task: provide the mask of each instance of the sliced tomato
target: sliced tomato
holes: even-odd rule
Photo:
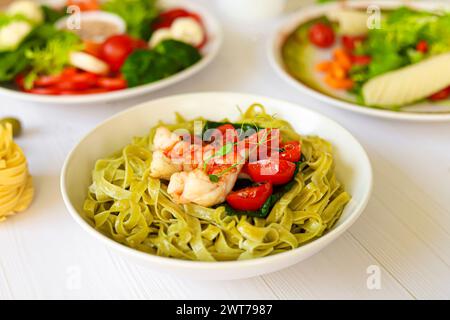
[[[53,87],[44,87],[38,88],[40,87],[35,87],[35,88],[24,90],[25,92],[33,94],[48,95],[55,95],[59,94],[59,90],[57,88]]]
[[[67,67],[69,68],[65,68],[61,74],[61,76],[65,78],[66,77],[70,77],[78,73],[78,69],[77,69],[73,67]]]
[[[80,72],[69,76],[69,75],[63,76],[62,80],[55,85],[59,90],[84,90],[93,88],[97,86],[97,82],[98,76],[95,74],[87,72]]]
[[[100,9],[100,5],[98,0],[67,0],[66,5],[66,6],[70,6],[74,5],[79,7],[81,11],[91,11],[98,10]]]
[[[427,41],[423,40],[422,40],[418,42],[416,46],[416,50],[420,52],[425,53],[428,51],[428,45]]]
[[[282,150],[279,155],[280,159],[285,160],[292,162],[296,162],[300,161],[301,155],[301,146],[299,141],[291,141],[280,145]]]
[[[433,101],[437,101],[444,100],[448,98],[449,98],[450,94],[450,87],[448,87],[434,94],[429,97],[429,100]]]
[[[328,48],[332,46],[334,44],[335,40],[335,35],[333,30],[331,26],[323,23],[318,23],[314,24],[309,30],[309,41],[318,47],[323,48]]]
[[[62,80],[62,79],[61,75],[41,75],[43,76],[39,76],[34,82],[34,84],[35,86],[44,87],[52,86],[56,84]]]
[[[249,187],[239,190],[230,193],[226,198],[228,204],[233,208],[237,210],[250,211],[255,211],[261,208],[273,192],[273,188],[271,182],[267,182],[256,186]]]
[[[118,90],[123,89],[127,87],[127,83],[125,79],[121,76],[117,76],[119,77],[102,77],[98,78],[97,83],[99,87],[111,90]]]
[[[345,49],[350,52],[354,51],[357,46],[365,40],[365,36],[345,36],[345,34],[342,38],[342,42]]]
[[[112,91],[104,88],[89,88],[91,89],[79,90],[59,90],[57,94],[60,95],[79,95],[92,94],[96,94],[109,92]]]
[[[274,185],[282,185],[287,183],[292,180],[296,167],[294,163],[286,160],[276,159],[266,159],[264,160],[260,160],[256,162],[249,163],[247,169],[250,176],[253,181],[258,182],[270,182]]]

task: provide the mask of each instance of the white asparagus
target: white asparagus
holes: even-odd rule
[[[366,105],[383,107],[400,106],[406,105],[425,98],[449,86],[450,86],[450,53],[445,53],[427,59],[421,62],[393,71],[378,76],[370,80],[363,86],[362,91]]]

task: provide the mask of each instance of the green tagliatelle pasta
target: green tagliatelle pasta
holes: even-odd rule
[[[149,176],[152,157],[152,142],[156,127],[152,129],[147,137],[136,138],[120,152],[110,157],[96,161],[92,176],[93,181],[84,205],[85,215],[95,228],[117,241],[132,248],[160,256],[203,261],[216,261],[248,259],[275,254],[296,248],[320,236],[334,225],[341,214],[350,197],[336,178],[331,145],[319,137],[303,137],[296,133],[288,122],[268,115],[262,106],[255,104],[245,112],[239,122],[250,123],[266,128],[279,128],[284,139],[301,141],[304,160],[301,164],[292,188],[282,196],[266,218],[227,215],[224,206],[209,208],[194,204],[179,205],[172,201],[167,191],[167,183]],[[185,128],[192,131],[194,121],[187,121],[177,113],[176,125],[163,124],[170,129]]]

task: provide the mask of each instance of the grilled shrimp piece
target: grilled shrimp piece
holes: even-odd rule
[[[155,135],[153,139],[153,146],[154,150],[161,150],[165,151],[173,147],[176,143],[180,142],[180,138],[178,135],[171,131],[167,128],[163,126],[161,126],[156,129]]]
[[[208,173],[203,170],[198,169],[188,172],[180,172],[176,173],[171,176],[167,191],[171,195],[175,202],[180,204],[195,203],[205,207],[209,207],[224,202],[228,194],[232,189],[235,183],[242,165],[238,165],[227,172],[220,177],[218,182],[211,182]],[[222,172],[225,168],[221,168]]]
[[[172,174],[182,171],[190,171],[198,167],[202,162],[203,155],[202,146],[198,144],[191,144],[190,142],[182,140],[180,136],[165,127],[162,126],[157,128],[153,141],[153,157],[150,169],[150,175],[155,178],[169,180]]]
[[[150,167],[150,175],[154,178],[169,180],[174,173],[182,171],[183,165],[174,163],[166,156],[162,150],[157,150],[153,152],[153,156],[152,161]]]

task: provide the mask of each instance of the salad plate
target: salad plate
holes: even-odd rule
[[[119,100],[146,94],[169,86],[191,77],[206,67],[218,55],[222,42],[222,30],[217,20],[208,10],[194,2],[182,0],[132,1],[133,7],[126,3],[118,0],[100,1],[96,0],[80,1],[81,13],[71,7],[72,0],[63,1],[66,6],[52,7],[46,5],[30,8],[29,1],[21,1],[26,3],[0,13],[10,25],[6,26],[17,34],[23,34],[21,41],[13,46],[3,48],[0,42],[0,64],[4,65],[4,72],[0,72],[0,95],[24,101],[52,104],[84,104]],[[71,28],[74,23],[79,23],[81,28]],[[49,56],[58,51],[59,57]],[[14,44],[17,39],[6,39]],[[79,14],[79,18],[70,15],[75,13]],[[17,61],[28,61],[23,65]],[[69,50],[63,49],[70,46],[74,48]],[[135,21],[142,21],[141,26]],[[39,18],[32,20],[33,15]]]
[[[430,75],[447,74],[446,67],[450,62],[449,32],[450,20],[450,4],[441,2],[387,1],[344,1],[311,6],[294,13],[283,21],[273,33],[268,43],[268,54],[270,63],[280,77],[295,88],[302,92],[337,108],[377,117],[402,120],[419,121],[450,121],[450,78]]]
[[[356,221],[368,202],[372,187],[372,169],[365,150],[350,133],[333,121],[306,108],[283,101],[253,95],[214,92],[178,95],[147,102],[118,114],[100,124],[84,137],[68,155],[61,173],[61,191],[68,211],[77,224],[94,238],[129,259],[149,268],[187,278],[218,280],[245,278],[272,272],[289,266],[305,259],[332,243]],[[241,163],[238,157],[224,157],[238,163],[228,166],[226,162],[218,162],[217,169],[211,161],[228,155],[218,135],[208,144],[204,138],[209,129],[216,133],[228,128],[223,138],[234,136],[227,133],[249,128],[256,128],[258,137],[269,137],[270,145],[279,159],[270,157],[254,162],[248,159]],[[209,157],[203,158],[206,164],[194,167],[186,162],[178,168],[174,159],[189,161],[179,155],[180,146],[206,151],[217,142],[220,152],[219,158]],[[279,161],[279,170],[262,173],[259,163]],[[276,132],[281,135],[282,145],[274,147]],[[177,132],[183,139],[167,144]],[[238,134],[243,146],[253,146]],[[293,171],[283,169],[285,162],[291,162],[284,168],[299,166]],[[162,163],[176,170],[170,173],[162,167]],[[246,180],[250,187],[244,187],[241,180]],[[276,196],[281,189],[285,192],[280,197]],[[296,177],[288,183],[289,175]],[[173,151],[177,158],[169,158]],[[198,128],[203,136],[195,133]],[[263,146],[258,139],[258,148]],[[187,178],[184,184],[177,184]]]

